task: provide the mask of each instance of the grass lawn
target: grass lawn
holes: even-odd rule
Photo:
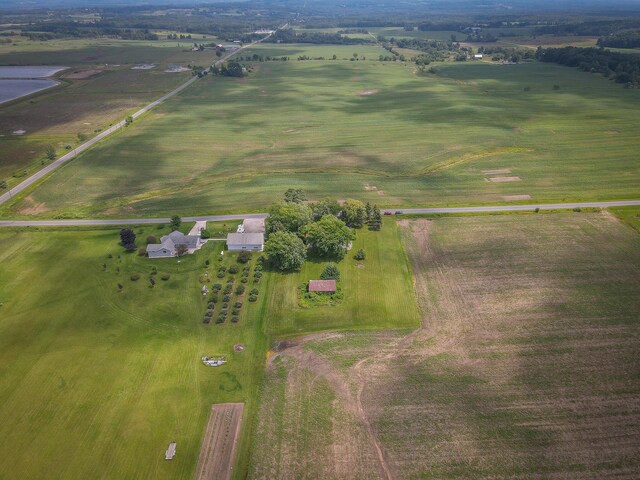
[[[379,62],[368,52],[365,61],[300,61],[255,63],[255,70],[247,79],[206,78],[55,173],[36,190],[23,194],[30,199],[2,207],[4,215],[53,217],[158,215],[176,213],[187,215],[241,211],[262,211],[288,187],[302,187],[311,198],[356,198],[385,206],[456,205],[512,202],[514,197],[534,202],[634,198],[639,195],[640,167],[637,160],[640,127],[635,120],[640,100],[640,93],[568,67],[536,63],[503,66],[480,62],[436,65],[437,74],[416,75],[411,64]],[[351,57],[351,53],[377,47],[285,45],[263,45],[255,51],[267,54]]]
[[[300,306],[300,288],[310,280],[319,279],[327,261],[307,261],[300,272],[283,274],[273,272],[268,297],[269,312],[265,324],[267,333],[273,337],[287,336],[316,331],[416,327],[420,322],[411,280],[411,272],[401,244],[398,229],[393,220],[386,220],[381,232],[372,232],[365,229],[359,230],[351,251],[338,265],[341,275],[339,283],[344,299],[333,305]],[[355,261],[352,256],[361,248],[366,251],[365,261]]]
[[[245,402],[245,416],[242,429],[236,478],[244,478],[248,462],[247,454],[263,369],[267,342],[262,332],[264,293],[260,294],[256,303],[243,301],[239,323],[203,324],[207,298],[200,294],[202,275],[208,271],[213,282],[225,283],[230,275],[218,280],[215,275],[220,264],[233,265],[235,256],[226,253],[223,263],[216,261],[223,244],[211,242],[194,255],[181,258],[152,260],[134,254],[125,254],[118,244],[118,230],[45,230],[0,231],[0,434],[4,440],[4,453],[0,468],[0,478],[48,478],[83,479],[98,475],[105,478],[193,479],[200,447],[211,404],[221,402]],[[229,363],[219,368],[204,367],[199,359],[202,355],[226,354]],[[140,244],[149,235],[159,236],[167,231],[147,226],[135,229]],[[170,441],[177,441],[177,455],[171,463],[164,460],[164,452]],[[150,289],[151,268],[157,267],[156,286]],[[249,284],[264,292],[269,281],[266,275],[258,285]],[[237,342],[247,347],[239,354],[232,350]],[[134,272],[142,276],[137,282],[129,279]],[[204,268],[205,259],[212,261],[208,270]],[[165,273],[171,275],[167,281],[160,279]],[[221,307],[215,306],[214,321]]]
[[[303,478],[308,470],[323,478],[379,478],[383,464],[396,478],[511,478],[515,479],[637,477],[640,424],[639,352],[640,236],[607,212],[520,216],[493,216],[403,220],[401,230],[415,273],[415,284],[423,317],[423,327],[413,331],[350,332],[316,335],[278,353],[268,368],[249,476],[258,479],[265,470],[281,477]],[[332,425],[331,431],[322,431],[321,425]],[[267,438],[268,450],[259,444]],[[331,408],[321,408],[329,399]]]
[[[207,65],[215,59],[214,51],[192,52],[188,49],[193,43],[168,41],[150,42],[99,39],[101,40],[61,40],[46,42],[23,41],[9,45],[0,45],[0,65],[60,65],[72,68],[56,76],[62,79],[60,86],[4,104],[0,109],[0,179],[6,178],[11,185],[19,182],[25,172],[31,174],[40,169],[46,160],[45,149],[50,144],[56,147],[59,156],[66,152],[65,145],[75,146],[81,143],[76,134],[82,133],[88,137],[94,136],[97,130],[102,130],[187,80],[191,72],[169,73],[163,72],[170,64],[192,64]],[[68,74],[97,69],[100,74],[84,79],[67,78]],[[157,65],[154,70],[129,70],[135,63],[153,63]],[[15,136],[11,133],[21,129],[27,132],[24,136]]]

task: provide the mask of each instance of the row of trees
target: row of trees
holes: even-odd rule
[[[352,38],[338,34],[333,34],[314,32],[297,32],[293,29],[282,29],[273,34],[266,42],[275,43],[295,43],[318,44],[348,45],[372,43],[369,39]]]
[[[242,77],[246,75],[246,69],[243,65],[236,61],[231,61],[224,63],[220,66],[214,65],[211,70],[211,73],[214,75],[232,77]]]
[[[640,48],[640,31],[630,31],[616,34],[601,38],[598,40],[597,45],[602,47],[621,48]]]
[[[607,77],[612,77],[617,83],[624,83],[628,87],[640,87],[640,56],[615,52],[600,48],[584,48],[574,47],[552,48],[543,49],[539,47],[536,53],[536,58],[543,62],[551,62],[573,67],[592,73],[600,73]]]
[[[306,198],[304,192],[298,189],[289,189],[284,196],[284,200],[272,206],[266,224],[268,238],[265,244],[265,252],[272,266],[281,270],[298,269],[303,265],[308,251],[320,258],[342,259],[355,237],[354,229],[362,228],[365,224],[372,230],[380,230],[382,223],[382,216],[378,207],[355,200],[348,200],[341,205],[331,200],[325,200],[309,205],[305,204]]]

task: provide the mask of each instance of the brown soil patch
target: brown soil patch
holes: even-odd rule
[[[621,133],[621,131],[616,129],[610,129],[612,130],[608,130],[604,133],[606,133],[610,135],[617,135]]]
[[[358,93],[358,95],[363,96],[369,96],[378,93],[378,90],[366,90]]]
[[[530,195],[523,194],[521,195],[513,195],[503,196],[504,200],[509,201],[529,200],[532,198]]]
[[[211,411],[204,439],[202,445],[197,470],[197,480],[229,480],[232,476],[237,442],[239,436],[244,405],[243,403],[213,404]]]
[[[378,190],[377,193],[379,195],[385,195],[385,192],[382,190]]]
[[[244,345],[240,344],[236,344],[235,346],[234,344],[234,351],[237,352],[243,352],[245,349]]]
[[[63,78],[72,79],[84,79],[89,78],[102,72],[101,70],[91,69],[89,70],[88,70],[72,72],[63,76]]]
[[[487,179],[488,181],[493,182],[499,183],[504,182],[512,182],[521,181],[521,178],[517,176],[510,176],[508,177],[492,177]]]
[[[511,169],[495,169],[493,170],[482,170],[482,173],[486,175],[492,175],[505,174],[509,174],[511,173]]]
[[[35,201],[31,195],[30,195],[23,200],[23,205],[18,211],[18,213],[28,215],[35,215],[49,211],[44,202],[39,203]]]
[[[361,263],[359,263],[358,265],[357,263],[357,268],[361,269],[365,268],[365,265]]]
[[[365,184],[364,186],[365,190],[370,191],[377,190],[377,187],[374,185]]]

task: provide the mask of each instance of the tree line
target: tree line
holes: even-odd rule
[[[551,48],[544,49],[539,47],[536,53],[536,58],[543,62],[550,62],[572,67],[576,67],[584,71],[594,73],[601,73],[606,77],[613,78],[616,82],[624,84],[629,88],[640,87],[640,56],[615,52],[601,48],[585,48],[573,47]]]
[[[335,34],[302,31],[297,33],[294,29],[282,29],[273,34],[266,42],[273,43],[296,43],[319,44],[349,45],[371,43],[371,40],[365,39],[352,38],[335,33]]]
[[[640,31],[631,31],[627,32],[623,32],[598,39],[597,45],[602,47],[621,48],[640,48]]]
[[[304,264],[308,254],[321,258],[340,260],[344,257],[350,244],[355,238],[355,231],[365,226],[374,231],[380,230],[382,223],[382,216],[379,208],[356,200],[347,200],[340,204],[333,200],[325,200],[307,205],[304,191],[297,189],[290,189],[285,192],[283,201],[275,204],[271,207],[266,222],[267,241],[265,242],[264,251],[271,266],[279,270],[297,270]],[[357,252],[358,255],[364,258],[364,252]]]

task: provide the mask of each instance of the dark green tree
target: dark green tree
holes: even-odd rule
[[[282,202],[273,205],[270,210],[270,214],[266,221],[266,228],[268,235],[277,231],[285,231],[297,233],[306,225],[312,222],[312,213],[311,208],[303,204]]]
[[[306,225],[302,231],[303,237],[307,245],[316,253],[321,256],[326,256],[340,259],[344,257],[347,247],[354,237],[352,230],[346,226],[344,222],[332,215],[325,215],[319,221]]]
[[[180,216],[176,215],[175,215],[171,217],[170,222],[170,227],[172,231],[175,231],[179,229],[181,225],[182,221]]]
[[[328,280],[332,279],[338,281],[340,278],[340,273],[338,268],[335,263],[327,263],[322,273],[321,274],[320,278],[324,280]]]
[[[288,203],[302,203],[307,200],[306,196],[303,190],[299,189],[289,188],[284,195],[284,201]]]
[[[382,216],[380,210],[377,205],[373,205],[375,206],[371,210],[371,214],[367,223],[369,230],[376,231],[380,231],[382,224]]]
[[[300,238],[293,233],[284,231],[278,231],[271,234],[265,244],[264,251],[271,265],[275,268],[282,271],[291,270],[296,270],[302,267],[306,258],[306,247]]]
[[[342,207],[342,218],[346,225],[353,228],[361,228],[366,220],[366,211],[365,207],[363,203],[357,200],[349,199],[344,204]]]
[[[136,246],[135,242],[136,240],[136,234],[130,229],[122,229],[120,232],[120,236],[121,244],[127,251],[131,251],[135,250]]]

